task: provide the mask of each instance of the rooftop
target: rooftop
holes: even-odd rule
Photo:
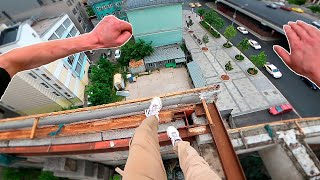
[[[15,26],[8,28],[4,30],[0,33],[0,46],[11,43],[15,41],[16,41],[18,33],[19,28],[18,24],[17,26]]]
[[[124,9],[127,11],[138,9],[150,7],[155,6],[169,5],[172,4],[181,3],[184,1],[182,0],[127,0],[124,4]]]
[[[154,48],[154,52],[149,56],[145,57],[144,62],[147,63],[152,63],[157,62],[174,59],[185,59],[185,55],[178,44],[174,44],[172,45],[168,45]],[[179,62],[181,62],[180,60]]]
[[[35,20],[33,24],[32,23],[32,28],[41,36],[55,23],[61,19],[65,14],[61,14],[63,15],[52,17],[50,17],[48,18]]]
[[[142,58],[141,60],[135,61],[136,60],[131,60],[129,63],[129,67],[132,68],[136,68],[142,66],[140,65],[144,65],[144,62]]]
[[[97,3],[105,1],[106,0],[88,0],[87,3],[88,5],[92,5]]]

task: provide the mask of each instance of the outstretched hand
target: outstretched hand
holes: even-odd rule
[[[103,18],[95,28],[89,33],[91,40],[93,40],[97,46],[97,48],[105,48],[118,47],[124,44],[131,38],[132,34],[132,28],[131,24],[125,21],[119,19],[112,15]]]
[[[290,49],[290,53],[286,51],[283,47],[276,45],[274,46],[274,50],[289,68],[298,74],[302,75],[307,77],[314,82],[320,87],[320,69],[319,71],[320,63],[320,31],[315,27],[306,23],[301,21],[295,22],[289,22],[288,25],[284,25],[283,29],[284,29],[289,45]]]

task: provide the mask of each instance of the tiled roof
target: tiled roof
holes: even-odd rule
[[[206,86],[206,83],[205,78],[204,78],[200,68],[196,61],[193,61],[187,64],[187,66],[188,70],[192,80],[195,87],[195,88],[204,87]]]
[[[168,60],[185,58],[185,56],[184,52],[183,52],[178,44],[173,44],[175,45],[170,45],[158,47],[155,48],[153,53],[151,55],[144,58],[144,62],[147,63],[151,63],[163,61]]]
[[[142,65],[144,65],[144,63],[143,59],[142,59],[138,61],[132,60],[129,62],[129,66],[130,68],[134,68],[138,67]]]
[[[124,4],[124,9],[127,10],[132,10],[137,9],[144,8],[152,6],[156,6],[167,5],[172,4],[181,3],[184,1],[182,0],[127,0]]]

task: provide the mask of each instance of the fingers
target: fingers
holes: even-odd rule
[[[290,45],[290,48],[294,48],[297,43],[300,42],[300,39],[293,29],[289,26],[288,25],[284,25],[283,28],[287,37],[289,45]]]
[[[288,23],[291,28],[297,35],[300,39],[304,39],[308,37],[309,37],[309,35],[304,28],[298,25],[298,24],[294,22],[290,22]]]
[[[119,37],[118,36],[117,42],[119,42],[118,46],[122,46],[123,45],[128,41],[129,41],[132,36],[132,33],[128,31],[123,31]]]
[[[132,25],[129,23],[125,21],[121,20],[120,21],[119,26],[121,31],[127,31],[131,33],[132,35]]]
[[[276,53],[285,63],[286,64],[289,66],[291,66],[291,60],[290,55],[287,50],[286,51],[283,47],[276,45],[275,46],[274,44],[273,49]]]
[[[319,35],[319,30],[315,27],[302,21],[298,20],[297,23],[297,25],[304,29],[311,37],[318,37]]]

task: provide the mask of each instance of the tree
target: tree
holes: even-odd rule
[[[206,45],[209,41],[209,38],[207,34],[205,34],[202,38],[203,43],[204,41],[205,47]]]
[[[301,5],[305,4],[307,0],[288,0],[289,4],[292,4]]]
[[[237,32],[235,28],[231,25],[229,25],[225,30],[224,35],[227,39],[226,47],[227,46],[231,46],[230,42],[231,40],[232,39],[236,36]]]
[[[218,30],[224,27],[224,23],[223,19],[219,17],[219,15],[213,10],[209,10],[211,11],[207,11],[204,16],[204,20],[208,23],[214,28]]]
[[[203,19],[203,17],[206,12],[207,11],[203,8],[201,8],[197,10],[197,12],[199,15],[201,19],[202,21]]]
[[[146,56],[148,56],[152,54],[154,50],[152,46],[151,45],[152,42],[148,43],[142,40],[138,40],[137,42],[130,41],[123,46],[121,47],[122,55],[119,60],[119,63],[123,66],[127,66],[131,59],[138,60],[142,59]]]
[[[113,77],[117,70],[115,65],[111,63],[106,59],[104,58],[100,58],[100,59],[96,65],[93,65],[91,73],[90,85],[87,86],[86,92],[89,96],[88,100],[93,104],[91,105],[98,105],[110,103],[118,101],[122,98],[116,95],[116,91],[113,87]]]
[[[243,58],[242,53],[243,53],[250,48],[250,46],[249,42],[247,38],[244,39],[240,42],[239,43],[237,46],[240,50],[240,54],[235,56],[237,57],[236,58],[239,60],[243,60]]]
[[[257,67],[262,67],[265,63],[266,65],[267,56],[263,50],[261,53],[260,51],[260,53],[256,55],[252,55],[250,58],[250,59],[255,66],[252,68],[250,69],[253,69],[254,73],[252,74],[256,74],[257,72],[256,66]]]

